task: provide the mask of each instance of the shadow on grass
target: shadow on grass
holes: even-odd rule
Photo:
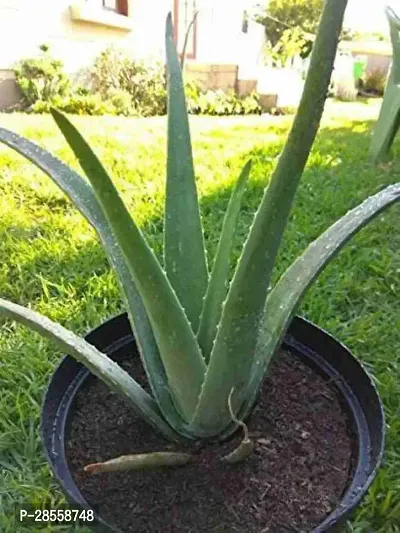
[[[400,164],[396,162],[389,166],[375,168],[368,160],[368,150],[370,137],[369,124],[355,121],[349,128],[322,129],[319,134],[297,194],[278,259],[275,277],[279,276],[307,245],[342,215],[369,196],[398,179],[400,172]],[[63,302],[67,305],[74,299],[81,304],[73,312],[88,313],[88,324],[102,316],[115,313],[122,308],[118,289],[101,246],[95,239],[72,247],[70,252],[60,258],[59,253],[36,254],[31,260],[19,266],[10,264],[8,278],[15,281],[2,290],[4,296],[25,304],[43,298],[49,302]],[[226,162],[235,176],[245,161],[250,158],[254,161],[251,178],[244,196],[232,257],[232,270],[239,256],[244,241],[276,161],[276,155],[282,148],[282,141],[262,146],[257,143],[252,149],[236,155],[233,161]],[[201,208],[206,246],[208,251],[210,266],[216,250],[223,221],[233,187],[232,183],[225,187],[217,187],[210,193],[201,198]],[[163,220],[159,217],[149,217],[141,228],[161,261]],[[383,244],[376,241],[386,240],[383,235],[375,238],[376,245]],[[389,249],[399,241],[386,242]],[[13,229],[18,235],[18,227]],[[68,231],[64,237],[68,241]],[[23,230],[20,237],[25,238]],[[47,238],[52,239],[50,231]]]
[[[388,450],[385,468],[360,515],[367,525],[361,531],[396,532],[399,516],[400,495],[396,483],[399,478],[400,464],[398,459],[400,362],[398,352],[400,329],[400,302],[398,297],[400,264],[400,233],[398,229],[399,206],[392,208],[360,233],[328,268],[303,304],[300,312],[327,329],[349,345],[375,375],[385,403],[388,425]],[[73,242],[67,224],[61,224],[55,233],[53,222],[43,217],[29,227],[13,224],[0,234],[0,278],[1,296],[23,304],[29,304],[78,333],[84,333],[123,308],[118,288],[101,246],[95,239]],[[334,221],[368,196],[400,179],[400,161],[376,168],[368,162],[369,124],[355,120],[349,128],[324,128],[319,134],[297,194],[278,260],[276,278],[306,246]],[[20,426],[28,425],[33,408],[30,396],[40,399],[42,384],[53,366],[48,362],[53,352],[40,342],[32,342],[29,333],[7,333],[9,359],[14,364],[12,373],[7,369],[7,382],[3,392],[5,400],[3,408],[13,422],[20,419]],[[254,161],[251,179],[245,195],[232,258],[232,267],[240,254],[240,250],[283,142],[259,143],[236,154],[232,160],[223,162],[233,176],[237,176],[241,167],[249,157]],[[38,444],[29,455],[25,450],[26,435],[10,423],[16,436],[9,437],[10,443],[3,443],[3,450],[16,450],[22,458],[19,464],[25,465],[24,478],[16,475],[12,495],[33,494],[42,486],[43,495],[49,481],[37,473],[44,471],[37,462]],[[200,199],[207,247],[211,259],[214,254],[233,185],[222,187],[217,184],[213,190]],[[152,216],[145,220],[142,229],[160,259],[162,250],[163,218]],[[50,198],[51,211],[59,209],[64,217],[68,214],[68,201]],[[65,239],[65,247],[41,246],[46,239],[55,243]],[[388,493],[393,496],[388,508],[383,512],[381,504]],[[26,407],[21,415],[21,398],[27,390]],[[34,248],[34,253],[25,258],[24,253],[27,246]],[[47,198],[43,195],[34,201],[47,203]],[[21,247],[18,264],[15,251]],[[281,132],[288,130],[286,126],[275,130]],[[33,385],[27,385],[26,376]],[[9,396],[4,395],[8,386]],[[13,406],[18,403],[18,412]]]

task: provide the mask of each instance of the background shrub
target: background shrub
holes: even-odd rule
[[[138,113],[133,102],[131,94],[127,91],[123,89],[110,89],[108,92],[108,100],[115,110],[115,114],[120,115],[129,116],[138,115],[141,113]]]
[[[146,64],[140,61],[133,60],[123,52],[112,47],[108,47],[96,58],[93,65],[88,72],[88,84],[93,91],[99,93],[104,100],[115,98],[125,115],[130,108],[142,116],[161,115],[166,114],[167,101],[165,71],[164,67],[159,64]],[[128,105],[127,94],[131,99],[131,105]]]
[[[104,101],[99,94],[92,94],[88,95],[80,94],[73,94],[65,98],[56,98],[51,102],[39,100],[30,108],[35,113],[48,113],[51,107],[55,107],[60,110],[66,113],[81,115],[106,115],[104,114],[114,115],[118,114],[116,108],[111,101]]]
[[[48,113],[51,107],[55,107],[67,113],[82,115],[101,115],[105,114],[131,116],[150,116],[167,114],[167,98],[165,68],[159,64],[147,64],[132,59],[123,52],[113,47],[108,47],[100,53],[90,68],[86,69],[74,85],[65,72],[63,63],[50,55],[47,47],[41,46],[42,53],[40,57],[26,59],[20,62],[15,69],[18,84],[23,94],[25,108],[35,113]],[[240,98],[233,91],[225,92],[221,90],[202,90],[195,81],[185,83],[189,114],[227,115],[260,114],[261,110],[256,93]]]
[[[194,114],[220,115],[227,115],[260,114],[261,110],[258,100],[258,96],[254,93],[245,97],[238,97],[233,91],[225,92],[221,90],[211,91],[213,90],[202,91],[192,82],[186,86],[186,93],[189,113]]]
[[[69,94],[71,90],[72,84],[64,70],[63,62],[52,57],[49,53],[49,47],[45,45],[40,46],[41,55],[37,57],[29,58],[23,60],[18,63],[14,70],[17,84],[23,96],[25,105],[31,105],[39,100],[45,102],[52,102],[55,98],[65,96]]]
[[[363,89],[368,92],[378,95],[383,95],[386,85],[387,79],[387,75],[380,69],[374,69],[366,74],[364,85]]]

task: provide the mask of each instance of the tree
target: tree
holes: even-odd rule
[[[273,65],[279,67],[284,67],[290,59],[296,56],[307,57],[310,52],[313,43],[308,41],[305,36],[306,35],[299,27],[294,29],[285,29],[281,37],[273,47],[270,42],[267,43],[264,51],[266,60]]]
[[[268,4],[258,16],[258,22],[265,26],[267,38],[273,47],[278,43],[286,29],[300,29],[307,33],[315,33],[316,31],[323,6],[323,0],[269,0]]]

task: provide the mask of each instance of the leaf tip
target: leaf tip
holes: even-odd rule
[[[166,39],[172,39],[173,37],[173,24],[172,15],[171,11],[169,11],[166,18]]]
[[[85,473],[91,474],[95,474],[102,470],[101,469],[102,463],[92,463],[94,464],[85,465],[83,469]]]

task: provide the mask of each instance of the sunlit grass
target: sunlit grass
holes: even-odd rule
[[[6,147],[0,146],[0,296],[32,307],[79,333],[84,333],[104,319],[123,310],[115,280],[93,231],[48,178]],[[351,348],[372,373],[384,400],[388,426],[387,449],[384,467],[349,529],[354,533],[400,533],[400,340],[400,237],[399,208],[395,206],[363,230],[328,268],[304,301],[300,312],[337,336]],[[61,355],[48,343],[21,327],[7,324],[0,331],[0,532],[26,531],[14,522],[13,507],[15,503],[52,501],[59,506],[63,501],[60,491],[52,481],[42,453],[38,435],[38,422],[41,398],[52,369]],[[400,162],[374,169],[368,161],[370,125],[377,115],[378,104],[347,104],[329,103],[323,125],[301,185],[280,256],[276,277],[311,240],[349,209],[390,183],[400,181]],[[207,247],[212,260],[232,186],[245,160],[251,156],[255,162],[245,199],[233,259],[234,263],[277,156],[281,149],[292,117],[260,117],[222,118],[193,117],[192,124],[195,159]],[[132,213],[161,258],[162,220],[165,171],[165,118],[129,119],[115,117],[72,117],[112,174]],[[0,115],[0,124],[22,134],[44,146],[77,169],[76,162],[50,117],[19,115]]]

